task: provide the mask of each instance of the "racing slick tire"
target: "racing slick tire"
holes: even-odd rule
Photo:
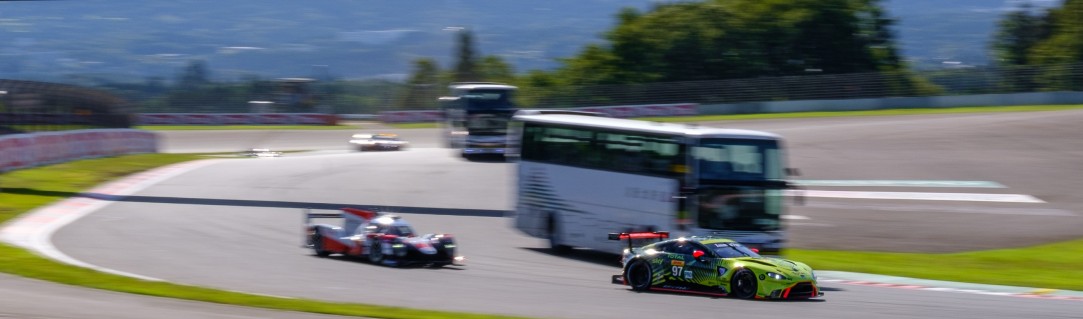
[[[640,292],[649,290],[651,287],[653,279],[651,267],[646,263],[642,261],[636,260],[629,265],[625,272],[624,277],[628,285],[635,291]]]
[[[369,249],[368,259],[370,263],[376,264],[380,264],[383,262],[384,258],[381,245],[378,241],[372,240],[369,244]]]
[[[311,239],[312,245],[314,251],[316,256],[321,257],[325,257],[330,256],[331,252],[324,249],[322,240],[322,236],[317,232],[313,234]]]
[[[730,283],[731,296],[740,299],[750,299],[755,298],[758,287],[757,288],[758,283],[755,274],[751,271],[747,269],[739,269],[731,278],[731,285]]]

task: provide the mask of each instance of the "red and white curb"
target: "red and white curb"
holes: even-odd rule
[[[819,283],[834,283],[848,285],[930,291],[1002,296],[1041,299],[1083,301],[1083,292],[1050,289],[962,283],[876,275],[830,271],[818,271],[821,277],[829,277],[818,280]],[[870,277],[869,280],[835,279],[831,277]]]
[[[97,266],[74,259],[58,250],[51,242],[51,236],[60,228],[76,220],[110,204],[116,199],[139,191],[159,182],[192,170],[212,164],[221,160],[200,160],[167,166],[135,174],[94,188],[81,194],[32,211],[0,226],[0,240],[18,246],[25,248],[47,257],[69,264],[114,274],[155,281],[164,281],[159,279]]]

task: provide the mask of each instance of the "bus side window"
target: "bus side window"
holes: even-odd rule
[[[680,164],[680,162],[675,160],[675,158],[671,155],[667,155],[656,152],[651,152],[649,161],[649,165],[651,172],[658,174],[667,175],[672,175],[676,173],[673,170],[673,165]]]

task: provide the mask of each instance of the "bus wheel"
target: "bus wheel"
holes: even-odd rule
[[[555,215],[551,215],[548,221],[548,228],[547,226],[549,244],[552,252],[558,254],[565,254],[571,252],[571,247],[567,245],[562,244],[560,238],[557,224]]]

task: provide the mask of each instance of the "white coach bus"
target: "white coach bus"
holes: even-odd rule
[[[511,155],[519,157],[515,215],[515,227],[530,235],[548,239],[554,251],[561,252],[576,247],[619,253],[623,246],[608,239],[608,233],[646,230],[669,231],[677,235],[719,236],[734,239],[768,254],[777,253],[782,247],[785,238],[781,222],[784,206],[784,190],[789,186],[781,136],[765,132],[612,118],[575,112],[523,110],[512,118],[510,135]]]

